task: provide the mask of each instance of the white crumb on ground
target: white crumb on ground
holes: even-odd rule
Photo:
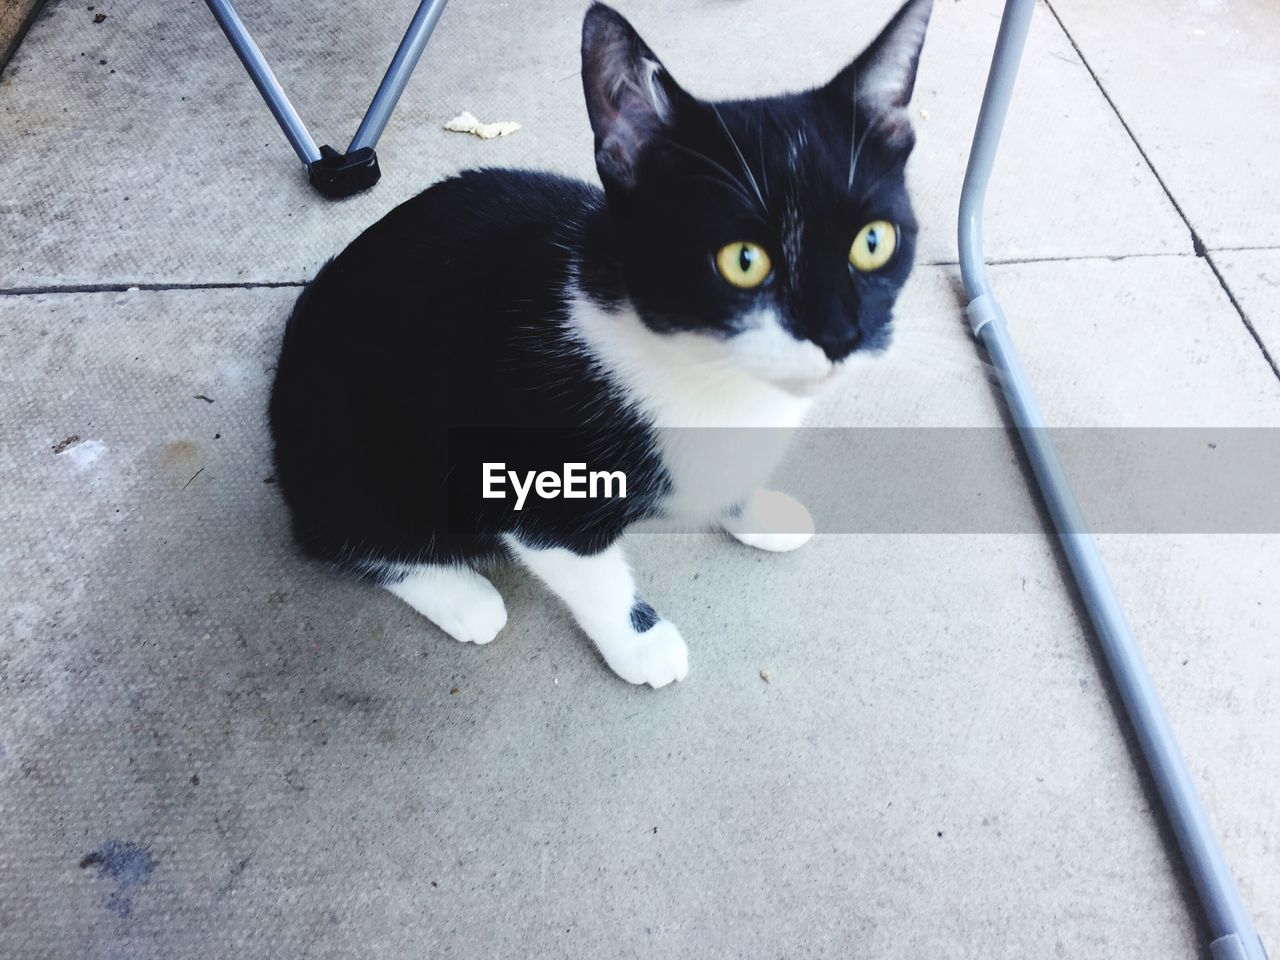
[[[503,121],[487,123],[482,123],[468,111],[464,111],[444,125],[444,129],[455,132],[472,134],[483,139],[490,139],[514,133],[522,127],[519,123],[512,121]]]
[[[760,670],[760,676],[763,681],[767,683],[771,683],[772,677],[772,673],[768,670]]]
[[[68,459],[76,469],[83,470],[100,458],[107,450],[107,446],[100,441],[91,439],[78,442],[61,451],[57,455]]]

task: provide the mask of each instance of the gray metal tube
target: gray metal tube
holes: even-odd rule
[[[975,299],[987,291],[982,242],[982,222],[986,191],[1015,83],[1018,66],[1029,28],[1035,0],[1007,0],[980,111],[962,190],[959,217],[959,253],[962,276],[969,299]]]
[[[961,271],[970,302],[967,313],[976,335],[981,339],[997,371],[1006,401],[1073,575],[1188,868],[1214,938],[1211,947],[1214,960],[1267,960],[1265,953],[1190,774],[1156,690],[1048,432],[1031,387],[1011,339],[1003,312],[987,284],[981,241],[982,216],[985,193],[1009,103],[1035,0],[1007,0],[966,174],[960,207],[959,248]]]
[[[348,154],[360,148],[374,146],[382,133],[421,56],[431,34],[445,7],[447,0],[422,0],[370,104],[362,121],[347,150]]]
[[[320,151],[307,130],[301,118],[288,99],[265,58],[228,0],[206,0],[207,4],[296,153],[305,166],[320,159]]]

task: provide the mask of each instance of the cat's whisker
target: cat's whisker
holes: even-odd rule
[[[763,116],[757,120],[758,126],[758,132],[757,137],[761,175],[765,194],[769,193],[768,173],[764,150],[764,123]]]
[[[880,174],[860,187],[861,192],[865,195],[873,194],[885,179],[899,173],[891,167],[882,171]]]
[[[889,357],[907,354],[934,357],[944,361],[954,358],[966,362],[972,359],[976,364],[982,362],[977,356],[962,345],[950,346],[946,344],[901,337],[895,333],[890,340],[885,353]]]
[[[751,198],[742,182],[729,170],[712,158],[692,148],[686,146],[668,138],[663,138],[663,143],[667,146],[706,163],[721,173],[729,183],[733,184],[741,190],[744,198],[750,201]]]
[[[957,307],[928,313],[913,312],[908,316],[899,317],[894,320],[892,330],[895,339],[914,340],[950,344],[963,342],[967,335],[967,326],[961,310]]]
[[[851,126],[850,149],[850,158],[847,189],[852,189],[858,154],[857,119],[858,112],[856,107],[858,77],[856,63],[853,68],[853,90],[851,98],[853,105]]]
[[[758,200],[762,211],[767,211],[767,205],[756,179],[739,146],[725,122],[716,104],[710,104],[711,108],[721,128],[727,137],[737,156],[743,170],[748,178]]]
[[[851,159],[848,183],[849,190],[852,188],[860,155],[872,131],[880,121],[881,117],[876,117],[868,125],[856,147]]]
[[[748,203],[752,202],[751,197],[744,192],[736,183],[729,183],[720,178],[707,174],[688,174],[683,179],[702,180],[730,189],[737,196]]]
[[[977,353],[960,347],[951,348],[940,338],[933,340],[900,338],[896,335],[888,349],[885,359],[890,362],[896,362],[914,366],[926,366],[932,369],[946,369],[950,371],[977,374],[994,383],[998,375],[996,368]]]

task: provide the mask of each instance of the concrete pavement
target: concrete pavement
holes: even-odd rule
[[[0,956],[21,958],[334,957],[1204,957],[1207,939],[1194,901],[1051,539],[1036,535],[828,535],[787,556],[757,554],[718,536],[633,536],[629,549],[646,595],[683,630],[692,650],[690,679],[656,694],[615,681],[561,608],[517,570],[496,575],[511,621],[490,647],[456,645],[389,595],[340,579],[294,554],[270,467],[263,412],[275,349],[298,284],[375,217],[435,179],[463,166],[523,164],[590,174],[590,138],[575,71],[581,4],[452,1],[380,146],[385,178],[371,193],[335,205],[315,197],[203,3],[101,5],[50,3],[0,81],[0,807]],[[1061,426],[1280,426],[1280,382],[1264,351],[1280,352],[1275,178],[1239,144],[1270,150],[1258,79],[1280,51],[1280,14],[1261,0],[1227,8],[1060,0],[1039,8],[992,191],[988,242],[994,279],[1051,423]],[[1280,945],[1280,535],[1107,534],[1101,546],[1264,940]],[[899,344],[820,407],[821,426],[999,426],[1002,410],[957,305],[954,204],[1001,4],[939,3],[917,89],[919,146],[912,166],[924,260],[902,298]],[[677,12],[640,0],[620,5],[683,84],[707,96],[767,92],[821,81],[852,56],[886,18],[890,4],[699,2]],[[239,9],[320,142],[346,142],[414,6],[244,4]],[[515,136],[485,142],[439,129],[460,110],[524,125]],[[1181,57],[1185,75],[1140,66]],[[1035,512],[1031,491],[1009,509]]]

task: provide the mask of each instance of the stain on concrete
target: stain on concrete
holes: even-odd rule
[[[374,712],[381,706],[380,699],[372,694],[356,691],[331,688],[327,688],[321,693],[324,701],[340,706],[348,710],[358,712],[367,715]]]
[[[106,907],[121,918],[129,917],[133,909],[133,899],[139,888],[148,883],[156,865],[155,859],[144,846],[131,841],[109,840],[101,846],[83,857],[79,864],[81,870],[97,866],[99,878],[114,882],[116,887],[106,900]]]
[[[185,489],[203,472],[206,465],[206,458],[201,444],[192,439],[182,438],[149,447],[146,456],[146,461],[160,476],[176,482],[177,487]]]
[[[201,447],[196,441],[181,439],[164,444],[157,453],[157,459],[161,466],[174,466],[182,468],[198,460],[201,454]]]

